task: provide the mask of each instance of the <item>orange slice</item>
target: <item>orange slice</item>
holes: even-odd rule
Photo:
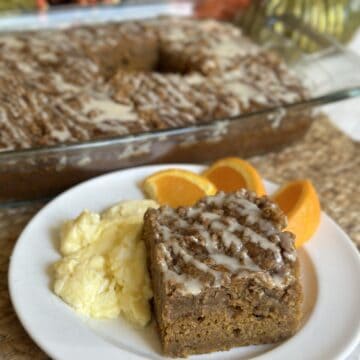
[[[248,162],[239,158],[233,157],[227,157],[229,158],[224,158],[217,161],[208,169],[202,174],[213,183],[214,183],[218,190],[229,192],[235,191],[241,188],[246,188],[255,192],[259,195],[265,195],[265,189],[260,176],[256,169]]]
[[[274,201],[275,201],[288,217],[288,225],[286,230],[293,232],[296,236],[295,246],[299,247],[309,240],[316,230],[320,222],[320,216],[321,212],[320,203],[315,189],[309,180],[298,180],[296,181],[290,182],[281,187],[272,197]]]
[[[208,195],[213,195],[218,191],[211,181],[202,176],[192,172],[180,169],[167,169],[169,170],[160,171],[146,178],[143,184],[143,189],[146,195],[155,200],[162,205],[166,204],[173,207],[184,206],[190,206],[192,205],[201,198]]]

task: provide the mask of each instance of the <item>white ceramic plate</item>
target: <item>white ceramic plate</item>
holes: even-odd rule
[[[160,169],[181,166],[177,165],[147,166],[116,172],[93,179],[74,187],[56,198],[44,207],[29,223],[18,240],[11,259],[9,274],[9,282],[11,298],[17,314],[26,330],[37,344],[54,359],[95,359],[162,359],[159,342],[153,326],[140,331],[133,328],[124,320],[92,320],[81,317],[51,292],[50,265],[60,257],[57,247],[56,234],[60,224],[65,220],[76,216],[85,208],[95,211],[100,211],[122,200],[143,198],[137,184],[148,175]],[[347,236],[327,215],[322,214],[321,225],[311,241],[299,251],[302,268],[302,278],[305,294],[304,310],[305,314],[303,325],[299,332],[289,340],[277,345],[241,347],[227,352],[221,352],[194,357],[198,359],[246,359],[255,357],[277,359],[333,359],[344,358],[358,344],[360,332],[360,259],[356,249]],[[199,172],[204,167],[184,164],[183,168]],[[267,182],[266,187],[270,193],[275,189],[275,185]]]

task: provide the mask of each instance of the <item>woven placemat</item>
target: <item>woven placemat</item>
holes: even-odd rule
[[[300,178],[308,178],[312,180],[319,192],[323,209],[338,222],[360,249],[360,222],[358,221],[360,209],[360,145],[353,142],[330,124],[326,118],[320,117],[313,125],[308,134],[296,144],[277,153],[271,153],[263,156],[255,157],[250,160],[260,171],[264,177],[277,183],[282,183],[288,180]],[[0,210],[0,359],[47,359],[48,357],[36,346],[23,329],[14,312],[10,301],[7,284],[7,274],[10,255],[18,236],[28,221],[38,210],[43,204],[35,204],[13,209]]]
[[[335,220],[345,230],[360,249],[360,143],[354,142],[332,125],[326,117],[320,115],[305,138],[292,146],[277,153],[271,153],[264,156],[254,157],[250,160],[260,172],[263,177],[280,184],[290,180],[308,178],[313,182],[320,197],[322,209]]]

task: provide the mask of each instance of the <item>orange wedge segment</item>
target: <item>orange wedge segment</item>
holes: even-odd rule
[[[146,178],[143,183],[143,189],[146,195],[152,199],[156,200],[160,205],[168,205],[172,207],[185,206],[190,206],[192,205],[201,198],[208,195],[213,195],[218,191],[212,182],[206,178],[202,176],[192,172],[180,169],[167,169],[169,170],[160,171]]]
[[[246,188],[255,192],[259,195],[265,195],[265,189],[261,178],[258,172],[251,164],[246,161],[236,157],[227,157],[229,158],[224,158],[217,161],[202,174],[207,178],[220,190],[227,192],[235,191],[241,188]]]
[[[296,181],[290,182],[281,187],[272,197],[274,201],[275,201],[288,217],[288,225],[286,230],[293,232],[296,236],[295,246],[299,247],[309,240],[319,226],[321,210],[319,200],[315,189],[310,180],[298,180]]]

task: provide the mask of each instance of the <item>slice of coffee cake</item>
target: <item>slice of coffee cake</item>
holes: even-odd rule
[[[294,245],[294,235],[288,232],[282,232],[286,225],[286,217],[277,206],[266,197],[258,197],[245,189],[231,194],[219,193],[215,196],[204,198],[192,207],[174,209],[164,206],[159,209],[149,209],[145,215],[143,236],[148,250],[148,263],[153,284],[155,313],[164,353],[171,356],[182,356],[228,349],[235,346],[276,342],[291,336],[298,328],[301,316],[302,289],[299,279],[299,266]]]

